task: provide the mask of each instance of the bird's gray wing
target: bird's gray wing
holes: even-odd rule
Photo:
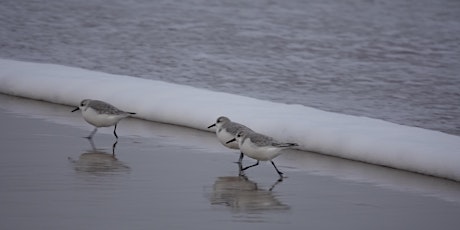
[[[230,122],[223,127],[223,129],[224,127],[227,131],[228,132],[232,134],[232,135],[236,135],[239,131],[244,130],[244,131],[248,131],[252,132],[253,131],[249,128],[241,124],[234,122]]]
[[[89,105],[92,107],[97,108],[97,111],[101,111],[101,113],[110,114],[120,114],[127,113],[121,110],[120,110],[114,106],[105,102],[96,100],[92,100]]]

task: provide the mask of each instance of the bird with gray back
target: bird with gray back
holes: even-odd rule
[[[239,149],[238,143],[235,142],[231,143],[227,143],[229,140],[234,139],[236,135],[239,131],[244,130],[248,132],[252,132],[252,130],[246,126],[236,122],[231,121],[228,117],[222,116],[220,116],[216,121],[215,123],[207,127],[209,128],[216,127],[216,135],[220,143],[229,148],[234,149]],[[240,157],[238,161],[240,165],[244,156],[243,152],[240,152]]]
[[[242,169],[242,171],[247,169],[258,165],[260,161],[270,161],[279,175],[281,181],[284,173],[280,172],[273,161],[273,159],[281,154],[281,150],[298,146],[298,144],[294,143],[286,143],[280,142],[271,137],[259,133],[253,132],[247,132],[243,130],[237,133],[235,138],[227,142],[237,142],[241,151],[247,156],[258,161],[253,165],[248,166]]]
[[[82,115],[85,121],[94,126],[95,128],[90,134],[87,138],[91,139],[96,132],[99,127],[106,127],[115,126],[113,133],[118,140],[118,136],[116,130],[118,122],[122,119],[130,116],[136,114],[132,112],[126,112],[117,108],[114,106],[106,102],[98,100],[85,99],[71,112],[74,112],[78,110],[82,110]]]

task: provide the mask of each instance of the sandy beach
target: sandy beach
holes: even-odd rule
[[[269,163],[263,163],[247,171],[247,179],[238,176],[237,153],[220,145],[213,133],[135,119],[127,119],[120,122],[117,131],[120,138],[116,144],[111,128],[101,128],[91,142],[84,138],[93,128],[82,119],[80,113],[71,113],[71,107],[0,95],[1,150],[0,171],[0,229],[246,229],[250,228],[271,229],[458,229],[460,222],[460,183],[428,176],[306,152],[289,151],[274,160],[287,177],[283,182],[277,182],[278,176]],[[244,158],[244,165],[253,164],[253,160]]]

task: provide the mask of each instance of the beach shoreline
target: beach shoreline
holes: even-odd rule
[[[456,229],[460,223],[457,217],[460,213],[460,183],[397,170],[310,153],[297,151],[289,151],[274,160],[287,177],[282,183],[276,183],[277,175],[270,164],[264,163],[247,171],[248,180],[238,176],[237,165],[233,163],[238,157],[237,152],[227,149],[219,144],[214,134],[182,127],[132,119],[121,121],[117,129],[120,137],[112,155],[114,139],[111,128],[102,129],[94,136],[93,145],[83,137],[93,129],[76,113],[70,113],[70,107],[0,95],[0,119],[4,131],[1,135],[0,199],[2,220],[0,224],[1,229],[60,228],[68,229],[95,228],[124,229],[128,228],[141,229],[154,228],[232,229],[258,226],[268,229],[278,229],[282,227],[324,229],[340,228],[345,229],[410,229]],[[243,163],[251,164],[253,160],[245,158]]]

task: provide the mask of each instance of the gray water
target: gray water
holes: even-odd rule
[[[299,0],[285,1],[254,0],[216,1],[197,0],[193,1],[103,0],[84,1],[76,0],[2,0],[0,6],[0,57],[12,59],[60,64],[113,73],[166,81],[286,103],[297,103],[325,110],[382,119],[401,124],[437,130],[460,136],[460,0],[394,0],[386,1],[359,0],[337,1],[319,0],[303,1]]]

